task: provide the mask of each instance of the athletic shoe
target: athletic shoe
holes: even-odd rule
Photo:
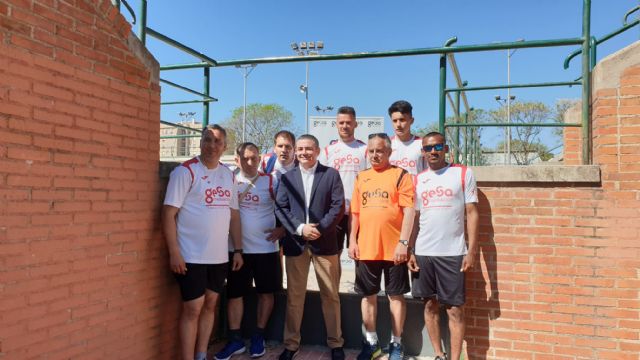
[[[254,334],[251,339],[250,348],[250,357],[252,358],[256,358],[260,357],[264,355],[266,351],[265,348],[265,343],[263,335],[259,334]]]
[[[245,352],[245,346],[242,340],[229,341],[222,350],[215,354],[215,360],[226,360],[230,359],[233,355],[237,355],[241,354]]]
[[[372,360],[380,356],[382,352],[380,347],[378,343],[376,342],[375,344],[371,344],[366,341],[364,341],[362,346],[362,350],[361,351],[357,357],[357,360]]]
[[[437,356],[433,359],[436,360],[448,360],[447,357],[446,353],[445,353],[441,356]]]
[[[389,353],[388,360],[402,360],[403,358],[403,349],[402,345],[398,343],[392,342],[389,346]]]
[[[345,355],[344,351],[342,347],[339,347],[331,349],[331,360],[345,360]]]
[[[279,357],[279,360],[291,360],[295,359],[299,352],[299,349],[294,351],[289,350],[285,348],[284,350]]]

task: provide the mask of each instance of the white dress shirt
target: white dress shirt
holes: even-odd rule
[[[318,161],[308,170],[301,166],[299,167],[301,173],[303,186],[303,190],[305,194],[305,223],[299,225],[296,231],[297,235],[302,236],[302,230],[305,224],[309,224],[309,208],[312,189],[314,179],[314,175],[318,165]]]

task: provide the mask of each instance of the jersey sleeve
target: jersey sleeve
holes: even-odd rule
[[[189,170],[185,167],[180,165],[171,172],[164,201],[164,205],[169,205],[174,207],[181,208],[188,193],[192,185],[192,179]]]
[[[469,167],[467,170],[465,176],[465,203],[478,203],[477,188],[476,181],[473,172]]]
[[[230,200],[229,205],[231,209],[238,210],[239,208],[239,202],[238,198],[239,188],[239,184],[234,175],[232,174],[231,173],[233,183],[232,188],[232,195]]]
[[[398,187],[398,205],[401,207],[410,207],[414,206],[414,189],[413,178],[411,174],[407,172],[402,175],[402,178]]]
[[[360,207],[360,194],[359,190],[360,186],[359,181],[357,176],[354,183],[354,190],[353,190],[351,199],[350,204],[350,209],[351,213],[359,213]]]

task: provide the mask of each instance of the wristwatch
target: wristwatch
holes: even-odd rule
[[[408,242],[409,244],[408,240],[399,240],[399,243],[405,246],[408,246]]]
[[[233,253],[236,254],[234,253],[238,253],[242,254],[243,253],[243,249],[234,249]]]

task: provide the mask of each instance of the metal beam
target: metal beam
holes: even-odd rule
[[[548,87],[581,85],[583,81],[566,81],[564,82],[557,82],[535,83],[516,84],[502,85],[485,86],[471,87],[465,87],[451,88],[445,89],[445,92],[459,92],[472,91],[491,90],[496,89],[519,88]]]
[[[215,60],[185,45],[162,34],[152,29],[153,28],[146,27],[146,33],[151,36],[157,39],[181,50],[203,61],[203,66],[197,66],[202,67],[216,66],[217,64]]]
[[[217,101],[217,99],[205,94],[196,91],[178,84],[172,82],[164,79],[160,79],[159,81],[166,84],[196,95],[200,96],[206,99],[208,99],[212,101]]]

